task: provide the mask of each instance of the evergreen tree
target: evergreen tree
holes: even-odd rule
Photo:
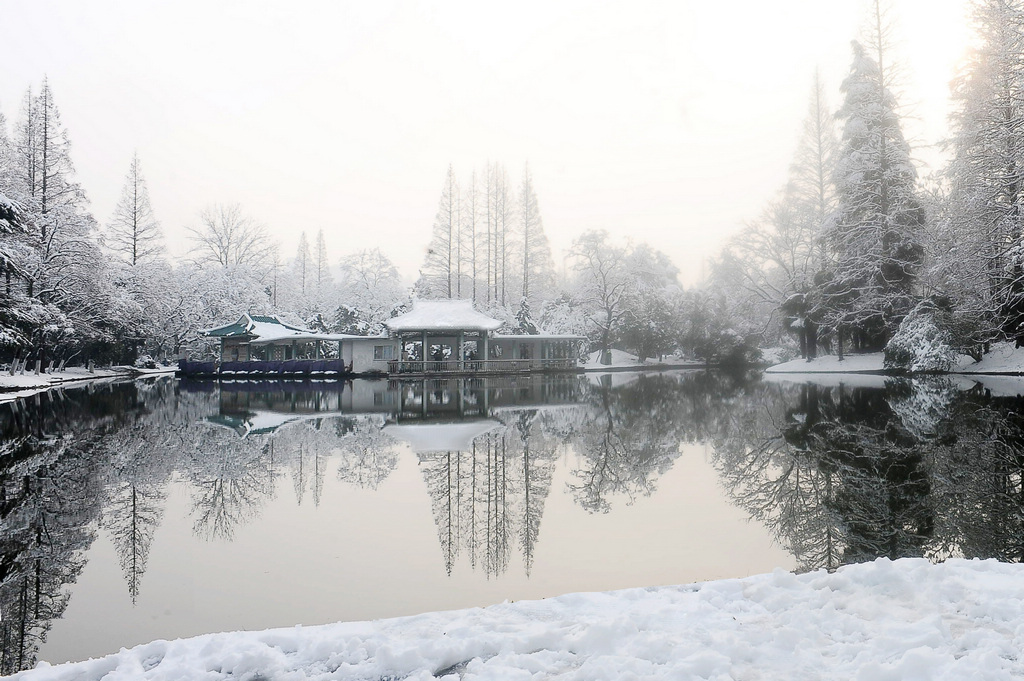
[[[535,301],[550,293],[554,283],[554,267],[550,247],[544,231],[537,200],[528,166],[524,170],[519,199],[519,220],[522,251],[522,298]]]
[[[14,169],[14,151],[8,131],[8,126],[4,114],[0,110],[0,191],[12,192],[13,189],[12,184]]]
[[[432,236],[421,272],[421,279],[417,286],[421,295],[430,298],[451,298],[456,297],[458,281],[459,236],[460,224],[459,189],[453,168],[449,165],[433,228]]]
[[[333,279],[331,274],[325,239],[323,229],[319,229],[317,238],[313,260],[316,272],[316,285],[318,293],[326,291],[332,283]]]
[[[110,314],[110,282],[102,275],[103,261],[95,240],[95,224],[87,209],[85,194],[75,181],[69,141],[48,83],[44,78],[40,93],[34,97],[29,89],[24,100],[22,117],[17,126],[8,178],[11,197],[20,206],[21,224],[25,231],[7,252],[14,256],[6,271],[16,271],[23,287],[10,287],[9,309],[20,319],[21,343],[30,338],[31,349],[37,352],[75,352],[85,345],[107,340],[115,323]]]
[[[820,282],[828,323],[837,330],[840,353],[846,329],[852,330],[855,345],[862,349],[881,349],[914,303],[913,288],[922,260],[921,231],[926,218],[916,192],[916,171],[911,161],[909,147],[903,135],[884,60],[885,47],[878,5],[872,57],[858,42],[853,43],[854,59],[849,76],[843,82],[844,103],[837,115],[843,122],[842,146],[837,160],[836,175],[838,210],[823,234],[833,262]]]
[[[473,301],[478,302],[478,257],[477,220],[480,210],[476,170],[471,173],[469,187],[462,195],[460,241],[460,283],[459,294],[460,298],[467,294]]]
[[[513,228],[515,220],[515,200],[510,189],[505,168],[496,162],[487,165],[486,182],[486,239],[487,261],[487,286],[488,292],[484,299],[489,308],[491,305],[503,307],[507,304],[509,296],[516,294],[515,275],[510,271],[510,267],[514,269],[513,240],[510,233]]]
[[[307,288],[308,284],[312,283],[310,275],[312,274],[313,266],[313,259],[310,250],[309,244],[304,231],[300,235],[295,258],[293,262],[293,268],[298,284],[298,292],[304,299],[307,294]]]
[[[974,5],[973,20],[980,43],[971,53],[962,76],[954,82],[953,96],[959,108],[953,117],[952,159],[947,171],[950,191],[933,249],[937,261],[933,274],[936,287],[953,298],[973,329],[973,341],[987,341],[1005,334],[1020,340],[1024,331],[1024,253],[1021,249],[1024,157],[1024,137],[1020,134],[1024,121],[1024,4],[1018,0],[980,0]]]

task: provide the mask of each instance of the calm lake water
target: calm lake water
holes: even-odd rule
[[[862,377],[806,383],[761,381],[759,377],[693,372],[400,382],[294,383],[192,383],[167,378],[55,391],[0,406],[0,652],[4,674],[45,660],[56,663],[116,652],[121,646],[219,631],[378,618],[591,591],[745,576],[778,568],[805,570],[888,556],[977,556],[1019,561],[1024,553],[1024,405],[1013,384],[998,385],[940,378],[916,381]]]

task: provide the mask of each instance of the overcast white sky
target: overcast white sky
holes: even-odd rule
[[[448,163],[464,178],[490,160],[502,161],[517,182],[528,160],[556,261],[578,234],[593,227],[657,245],[681,266],[683,282],[696,281],[703,261],[717,252],[725,238],[757,215],[784,181],[807,105],[815,67],[820,69],[834,106],[851,59],[850,40],[857,37],[869,13],[867,0],[776,0],[625,2],[301,2],[0,0],[5,35],[0,40],[0,108],[13,126],[25,91],[48,76],[73,146],[73,160],[100,224],[107,222],[120,192],[133,150],[138,150],[157,214],[173,249],[181,251],[186,226],[206,204],[236,202],[267,225],[291,258],[298,233],[325,230],[333,261],[354,250],[380,246],[411,281],[421,264]],[[948,84],[969,40],[965,0],[891,0],[897,55],[905,70],[902,102],[919,159],[937,165],[932,145],[943,137],[948,111]]]

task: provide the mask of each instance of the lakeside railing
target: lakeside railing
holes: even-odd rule
[[[270,378],[274,377],[293,378],[313,378],[352,375],[352,368],[339,359],[326,360],[244,361],[198,361],[180,360],[178,372],[181,376],[212,377],[227,379]],[[380,363],[376,373],[385,372],[390,375],[448,375],[513,374],[540,371],[572,371],[578,369],[577,361],[569,358],[544,359],[436,360],[392,360]]]

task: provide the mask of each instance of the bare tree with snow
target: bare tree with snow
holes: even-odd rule
[[[162,233],[153,211],[146,182],[141,170],[137,152],[133,157],[120,198],[116,206],[107,230],[105,242],[108,248],[114,252],[120,260],[133,267],[156,258],[163,250]]]

